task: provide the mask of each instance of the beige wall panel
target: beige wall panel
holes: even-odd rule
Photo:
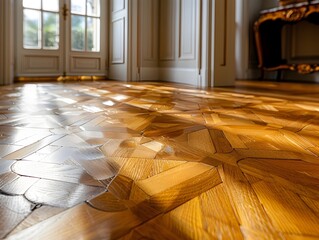
[[[196,25],[197,20],[196,16],[197,6],[196,1],[192,0],[181,0],[180,3],[180,25],[179,30],[180,28],[179,34],[180,32],[179,41],[179,58],[183,60],[190,60],[188,59],[194,60],[196,57],[196,50],[195,52],[196,46]]]
[[[158,5],[158,1],[154,0],[142,0],[142,12],[140,13],[142,16],[141,22],[142,26],[142,34],[141,39],[143,55],[143,60],[150,61],[156,61],[157,63],[158,55]]]
[[[73,57],[72,60],[72,71],[76,71],[78,72],[85,71],[83,72],[92,71],[97,71],[101,70],[101,59],[99,58],[89,58],[77,57]]]
[[[125,61],[125,19],[123,18],[119,19],[118,19],[112,22],[112,46],[111,51],[112,55],[111,59],[112,63],[123,64]]]
[[[26,73],[37,72],[35,73],[44,72],[58,72],[59,70],[59,57],[57,56],[45,56],[37,55],[39,56],[30,55],[26,55],[22,60],[23,69],[22,71]]]
[[[160,60],[174,60],[175,58],[175,44],[176,24],[176,7],[177,1],[175,0],[161,0],[160,3]]]
[[[120,11],[125,9],[125,0],[112,0],[112,6],[111,8],[113,13]]]

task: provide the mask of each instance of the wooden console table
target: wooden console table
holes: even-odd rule
[[[303,20],[306,20],[319,25],[319,0],[296,4],[293,4],[262,11],[259,18],[255,23],[254,27],[257,50],[258,55],[259,67],[261,70],[261,78],[264,78],[264,71],[278,71],[277,78],[280,78],[281,70],[286,70],[297,71],[302,74],[312,73],[319,71],[319,64],[310,64],[306,63],[294,64],[289,64],[286,60],[282,58],[282,29],[285,24],[294,24]]]

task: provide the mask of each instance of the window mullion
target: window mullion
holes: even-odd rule
[[[41,8],[41,26],[40,31],[41,29],[41,35],[40,33],[41,37],[41,48],[43,51],[44,47],[44,19],[42,7]]]
[[[41,6],[40,10],[41,12],[40,29],[41,33],[39,34],[41,38],[40,37],[41,43],[41,50],[45,49],[44,48],[43,39],[44,39],[44,35],[43,26],[44,28],[43,23],[44,18],[43,15],[43,0],[41,0]]]
[[[85,7],[85,52],[89,51],[88,50],[88,41],[87,36],[88,38],[87,33],[87,0],[86,0]]]

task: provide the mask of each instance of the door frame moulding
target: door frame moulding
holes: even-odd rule
[[[1,56],[0,57],[1,70],[0,75],[0,85],[6,85],[14,83],[14,31],[15,27],[14,14],[14,0],[4,0],[6,1],[1,1],[0,6],[1,6],[0,11],[0,16],[1,14],[0,21],[1,39],[0,52]]]
[[[211,30],[212,22],[212,16],[211,1],[207,0],[201,0],[200,7],[200,20],[199,33],[200,39],[199,37],[200,44],[198,48],[198,57],[199,61],[198,68],[199,73],[198,78],[197,87],[201,88],[210,87],[211,85],[210,81],[212,76],[211,74],[212,50],[212,28]]]
[[[140,29],[139,24],[140,24],[139,9],[139,1],[137,0],[128,0],[127,18],[128,20],[128,27],[127,40],[128,38],[127,47],[127,53],[126,51],[127,59],[127,81],[137,81],[140,79],[139,72],[139,68],[140,64],[138,59],[139,57],[139,52],[140,48],[139,41],[139,33]]]
[[[235,62],[235,11],[236,5],[235,0],[225,0],[221,1],[212,1],[211,12],[212,19],[211,32],[211,62],[210,67],[211,65],[210,85],[211,87],[226,86],[233,86],[235,82],[236,71]]]
[[[4,12],[3,14],[4,8],[4,2],[6,1],[0,1],[0,41],[1,39],[0,44],[0,85],[4,84],[3,82],[4,64],[5,60],[4,53],[4,38],[3,34],[4,30],[3,31],[4,25]]]
[[[236,79],[245,79],[249,78],[249,0],[236,0],[236,58]]]
[[[108,0],[109,9],[108,12],[109,15],[108,20],[109,36],[108,46],[109,50],[108,65],[108,78],[116,80],[129,81],[130,77],[130,73],[131,43],[131,19],[130,21],[131,15],[132,0],[122,0],[122,3],[123,4],[117,5],[121,8],[113,11],[115,1],[119,1],[116,3],[121,3],[119,0]],[[114,40],[115,33],[122,34],[118,36],[122,42],[117,42],[118,46],[114,47],[115,38]],[[122,21],[122,25],[117,26],[113,23]],[[119,61],[117,62],[114,56],[118,57]]]

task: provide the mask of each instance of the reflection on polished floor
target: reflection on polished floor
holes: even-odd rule
[[[151,83],[124,83],[111,82],[45,83],[7,86],[0,89],[0,238],[17,239],[239,239],[319,239],[319,86],[281,83],[237,82],[236,88],[219,88],[207,90],[199,90],[182,85]]]

